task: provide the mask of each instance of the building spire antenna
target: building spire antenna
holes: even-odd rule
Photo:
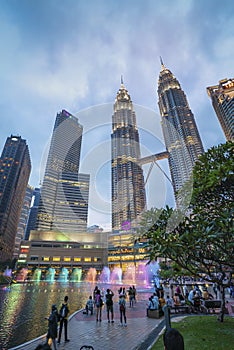
[[[165,65],[164,65],[161,55],[160,57],[160,61],[162,69],[163,71],[165,69]]]
[[[123,75],[121,75],[121,85],[123,85]]]

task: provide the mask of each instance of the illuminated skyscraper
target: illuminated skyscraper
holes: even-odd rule
[[[192,172],[193,167],[200,154],[204,152],[202,144],[193,114],[190,108],[185,94],[178,81],[169,69],[166,68],[161,59],[161,70],[158,82],[158,101],[160,113],[162,118],[161,122],[166,148],[169,154],[169,165],[175,196],[177,192],[189,178]]]
[[[112,133],[111,137],[112,143],[112,229],[115,230],[127,229],[137,226],[139,216],[145,208],[146,204],[143,170],[137,163],[140,158],[140,152],[139,135],[136,123],[136,117],[130,96],[123,83],[121,80],[121,85],[116,98],[114,106],[114,113],[112,117]]]
[[[24,140],[19,136],[12,136],[7,138],[0,160],[0,261],[6,261],[4,260],[12,259],[14,250],[16,234],[24,199],[25,194],[31,169],[31,162],[28,147],[25,140]]]
[[[234,141],[234,79],[224,79],[219,81],[219,85],[207,87],[207,92],[212,101],[213,107],[216,113],[224,133],[227,140]]]
[[[36,229],[44,231],[54,231],[69,232],[73,233],[86,231],[87,226],[88,208],[89,182],[89,175],[85,174],[78,174],[79,170],[80,156],[83,127],[79,123],[76,117],[64,110],[57,114],[49,151],[45,172],[44,179],[41,190],[41,196],[38,211]]]
[[[20,250],[20,246],[21,242],[24,238],[27,222],[29,214],[31,201],[32,199],[33,191],[33,187],[32,187],[28,185],[26,189],[26,190],[22,207],[21,212],[20,218],[19,220],[18,227],[15,239],[15,246],[14,250],[13,257],[17,259],[19,256]]]

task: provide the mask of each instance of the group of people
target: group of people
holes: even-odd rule
[[[210,300],[214,299],[213,295],[209,292],[207,287],[202,285],[201,289],[198,284],[195,283],[193,288],[189,291],[187,286],[185,285],[184,284],[181,288],[178,284],[175,289],[175,291],[172,287],[172,297],[167,296],[167,299],[166,304],[169,306],[173,306],[178,307],[182,305],[186,304],[190,305],[191,309],[192,312],[205,311],[204,301],[206,300]]]
[[[53,346],[54,350],[57,350],[56,341],[57,337],[58,339],[57,344],[60,344],[62,333],[63,327],[64,329],[64,338],[65,342],[69,342],[68,335],[68,316],[70,311],[70,307],[68,303],[68,296],[65,296],[63,301],[58,310],[56,305],[54,304],[52,305],[51,310],[49,317],[45,317],[46,320],[48,320],[48,329],[46,338],[47,340],[45,345],[41,344],[37,346],[36,350],[43,349],[50,349],[50,347],[48,347],[49,339],[52,339]],[[59,334],[58,331],[58,321],[59,323]]]
[[[114,323],[114,309],[113,304],[114,306],[113,298],[115,294],[112,290],[108,288],[105,293],[102,293],[100,289],[96,286],[93,292],[93,296],[90,295],[86,303],[85,312],[83,313],[94,315],[94,308],[96,311],[96,321],[101,323],[102,319],[102,307],[106,304],[107,319],[109,323]],[[129,299],[129,307],[133,307],[133,304],[136,303],[136,290],[135,286],[130,286],[128,290],[126,291],[125,287],[121,287],[118,291],[119,298],[118,301],[120,316],[120,325],[127,326],[126,311],[126,307],[127,305],[126,301],[128,295]]]

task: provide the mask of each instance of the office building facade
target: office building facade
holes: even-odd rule
[[[58,113],[56,119],[54,127],[42,186],[36,226],[36,230],[48,231],[75,232],[81,232],[85,231],[87,227],[88,209],[89,183],[89,174],[78,174],[79,170],[80,156],[83,128],[79,123],[77,118],[63,109],[62,112]]]
[[[218,85],[207,87],[207,91],[208,95],[211,99],[213,107],[215,111],[227,141],[234,141],[234,78],[232,79],[224,79],[220,81]]]
[[[198,158],[204,151],[202,143],[193,114],[190,108],[185,94],[181,87],[179,82],[175,77],[170,70],[166,68],[161,59],[161,70],[158,82],[158,103],[161,116],[161,122],[166,148],[169,154],[169,166],[176,200],[178,197],[177,193],[191,176],[194,164]]]
[[[121,85],[116,97],[112,119],[111,150],[112,148],[112,230],[127,230],[138,225],[139,218],[146,205],[146,201],[144,181],[143,171],[141,167],[137,162],[140,158],[140,150],[139,135],[136,122],[136,116],[130,96],[123,83],[121,80]]]
[[[0,261],[5,261],[13,258],[15,244],[15,240],[22,207],[29,178],[31,169],[31,163],[28,146],[27,146],[26,141],[19,136],[14,136],[12,135],[7,138],[0,160]]]
[[[22,208],[18,225],[18,227],[15,239],[15,245],[13,257],[16,259],[17,259],[19,255],[21,242],[24,238],[25,236],[25,232],[29,215],[30,208],[33,192],[33,187],[28,185],[26,189]]]

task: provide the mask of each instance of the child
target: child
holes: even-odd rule
[[[86,308],[86,313],[88,316],[88,312],[89,310],[92,316],[93,314],[93,312],[94,302],[91,295],[90,294],[88,301],[87,299]]]

